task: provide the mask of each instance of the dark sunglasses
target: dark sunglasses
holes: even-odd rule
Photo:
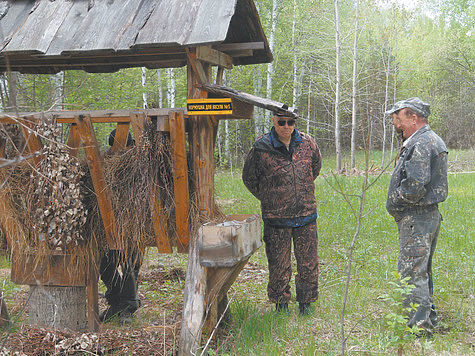
[[[289,127],[292,126],[296,125],[295,124],[295,120],[294,119],[290,119],[288,120],[279,120],[277,121],[278,125],[282,127],[285,126],[286,122]]]

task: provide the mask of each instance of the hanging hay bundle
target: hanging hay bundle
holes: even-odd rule
[[[80,162],[69,154],[68,147],[58,141],[59,134],[54,123],[43,121],[38,126],[38,133],[44,140],[44,146],[41,153],[44,158],[36,168],[29,162],[0,170],[0,179],[6,182],[2,192],[4,201],[8,202],[10,217],[20,226],[14,237],[11,231],[7,231],[12,242],[11,249],[16,251],[17,260],[21,263],[23,257],[34,258],[38,261],[43,261],[52,254],[71,254],[80,268],[84,268],[87,254],[92,253],[96,262],[100,253],[108,248],[104,227],[88,166],[84,160]],[[118,237],[125,249],[125,254],[142,249],[148,246],[155,246],[156,242],[152,219],[152,211],[156,193],[160,195],[161,209],[166,221],[167,231],[172,246],[176,244],[175,208],[169,135],[156,131],[152,123],[145,125],[144,134],[140,144],[115,155],[105,152],[103,159],[104,172],[110,194],[117,227]],[[192,222],[196,209],[192,208],[189,216]]]

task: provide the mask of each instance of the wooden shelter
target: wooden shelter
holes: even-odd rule
[[[189,252],[180,343],[180,354],[194,352],[199,345],[203,321],[207,319],[205,329],[212,330],[218,319],[218,312],[226,301],[226,293],[252,253],[260,246],[260,230],[256,230],[256,216],[232,217],[248,226],[243,230],[253,232],[247,235],[238,229],[226,228],[227,234],[211,233],[211,242],[203,240],[203,232],[190,237],[189,207],[190,197],[187,166],[190,165],[195,184],[192,188],[198,209],[200,222],[204,224],[215,218],[214,181],[214,147],[219,120],[234,118],[245,119],[252,118],[255,104],[271,109],[288,110],[282,104],[240,93],[221,86],[224,69],[239,65],[271,62],[272,58],[253,0],[94,0],[64,0],[46,1],[24,0],[1,0],[0,5],[0,71],[18,71],[22,73],[55,73],[66,70],[83,70],[89,72],[111,72],[130,67],[161,68],[187,66],[187,98],[202,101],[210,97],[231,97],[232,109],[225,114],[188,115],[187,109],[173,109],[70,111],[39,113],[0,113],[0,122],[20,124],[25,134],[29,151],[35,153],[41,151],[41,142],[33,130],[36,121],[48,116],[54,117],[57,123],[71,123],[68,145],[75,156],[81,147],[85,151],[110,249],[122,249],[117,238],[116,223],[102,166],[102,159],[92,126],[106,121],[118,123],[113,151],[125,147],[130,126],[139,140],[146,120],[153,121],[158,131],[166,131],[170,133],[174,166],[174,180],[179,251]],[[39,281],[43,286],[87,287],[89,328],[97,331],[97,270],[92,260],[85,271],[70,271],[67,255],[58,255],[50,259],[48,272],[35,270],[35,265],[12,265],[12,279],[18,283],[34,285]],[[171,244],[165,232],[163,215],[160,209],[160,199],[158,193],[151,201],[157,249],[163,253],[171,252]],[[243,247],[233,246],[226,251],[241,251],[241,255],[233,256],[231,265],[210,262],[210,251],[227,235],[227,245],[234,237],[238,235]],[[8,203],[0,193],[0,221],[8,234],[13,234],[18,225],[7,217],[9,209]],[[206,248],[207,266],[200,264],[200,244]],[[211,66],[218,66],[217,78],[211,78]],[[43,158],[37,155],[32,158],[36,164]]]

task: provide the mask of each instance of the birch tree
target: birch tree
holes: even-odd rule
[[[277,23],[279,9],[278,4],[278,0],[273,0],[272,4],[273,4],[272,8],[271,23],[271,28],[269,36],[269,48],[273,53],[275,42],[275,34]],[[274,71],[274,62],[270,62],[267,66],[267,87],[266,96],[268,99],[272,99],[272,87]],[[264,118],[262,134],[264,131],[264,127],[268,127],[268,119]]]
[[[341,78],[340,71],[340,31],[339,8],[339,0],[334,0],[335,20],[335,37],[336,59],[336,75],[335,98],[334,114],[335,132],[335,139],[336,161],[336,168],[337,172],[341,172],[341,153],[340,130],[340,89],[340,82]]]
[[[141,71],[142,87],[142,106],[145,110],[148,106],[148,102],[146,86],[146,69],[145,67],[141,67]]]
[[[175,85],[175,73],[174,68],[170,68],[166,71],[168,71],[167,92],[167,97],[168,107],[171,108],[175,108],[175,98],[176,94]]]
[[[358,50],[359,28],[359,0],[355,0],[355,32],[354,36],[353,57],[353,65],[352,88],[352,115],[351,138],[351,151],[350,168],[353,169],[355,168],[356,154],[356,135],[357,119],[356,110],[357,88],[357,78],[358,56]]]

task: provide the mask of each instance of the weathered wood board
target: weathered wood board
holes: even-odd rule
[[[217,224],[208,223],[202,226],[199,231],[199,247],[200,265],[208,267],[231,267],[248,258],[262,245],[261,226],[261,220],[259,215],[229,215],[225,222]]]

